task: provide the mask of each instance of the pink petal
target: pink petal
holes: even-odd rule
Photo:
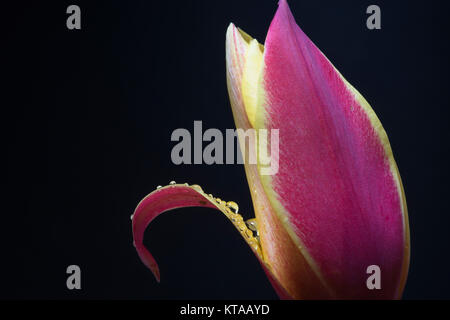
[[[143,244],[144,232],[152,220],[162,213],[173,209],[185,207],[204,207],[213,208],[222,211],[236,227],[259,260],[271,283],[280,297],[286,299],[290,299],[290,296],[278,282],[271,272],[270,269],[263,260],[261,250],[259,243],[252,233],[247,227],[241,216],[230,209],[226,202],[218,198],[213,197],[204,193],[200,187],[196,185],[179,185],[175,184],[159,188],[145,197],[137,206],[132,217],[133,234],[134,244],[139,256],[144,264],[150,269],[158,282],[160,281],[160,274],[158,265],[153,257]]]
[[[285,0],[281,0],[276,15],[271,24],[265,44],[262,86],[264,100],[258,113],[257,127],[280,130],[279,172],[272,176],[261,176],[261,181],[271,204],[290,235],[312,267],[334,292],[337,298],[400,298],[403,289],[409,262],[409,236],[406,204],[400,178],[387,136],[376,115],[361,95],[352,87],[345,80],[327,59],[296,24]],[[381,267],[382,290],[370,290],[366,287],[367,267],[375,264]]]

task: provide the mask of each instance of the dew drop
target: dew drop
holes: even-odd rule
[[[192,185],[191,187],[195,190],[199,192],[203,192],[203,189],[198,185]]]
[[[246,221],[246,223],[249,229],[253,231],[257,231],[257,226],[256,219],[252,218],[254,219],[250,219]]]
[[[238,213],[239,209],[239,207],[237,203],[233,201],[228,201],[226,204],[226,206],[230,208],[234,213]]]
[[[176,182],[174,181],[170,181],[169,184],[172,185],[176,184]]]
[[[131,220],[133,220],[134,215],[133,213],[130,217]]]
[[[238,221],[243,222],[243,219],[241,215],[237,214],[234,214],[232,215],[234,219]]]
[[[157,188],[158,189],[162,188],[162,186],[160,185],[158,185]]]

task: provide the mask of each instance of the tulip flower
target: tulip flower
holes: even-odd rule
[[[173,183],[157,189],[142,200],[137,207],[133,216],[133,233],[136,249],[141,259],[159,281],[159,270],[155,261],[142,242],[145,228],[157,215],[170,209],[193,206],[200,206],[220,209],[236,227],[255,254],[280,298],[293,299],[401,299],[409,268],[409,230],[406,202],[399,172],[386,134],[378,118],[366,100],[343,77],[325,56],[303,32],[296,23],[285,0],[281,0],[268,32],[264,46],[232,24],[227,29],[226,40],[227,84],[236,127],[245,130],[252,128],[256,129],[279,130],[279,169],[274,175],[261,175],[260,164],[245,163],[245,170],[254,206],[255,218],[244,223],[234,202],[227,202],[206,193],[199,186]],[[367,286],[369,266],[379,266],[380,286],[376,288]]]

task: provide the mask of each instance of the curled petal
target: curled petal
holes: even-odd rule
[[[159,268],[155,260],[151,254],[143,244],[144,232],[152,220],[162,213],[173,209],[187,207],[206,207],[220,210],[233,224],[247,243],[260,262],[270,281],[280,297],[287,299],[291,298],[271,272],[269,266],[264,262],[259,241],[256,235],[250,230],[240,214],[237,213],[237,205],[233,202],[228,202],[204,193],[201,187],[197,185],[177,184],[169,184],[171,185],[159,188],[148,195],[139,203],[132,216],[133,239],[135,247],[139,256],[142,261],[152,272],[158,282],[160,281],[160,273]]]

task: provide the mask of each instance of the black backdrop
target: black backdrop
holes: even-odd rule
[[[225,82],[225,31],[231,21],[263,42],[276,8],[276,1],[187,1],[54,1],[18,2],[14,5],[3,4],[2,52],[8,54],[1,63],[6,84],[2,85],[2,158],[5,162],[2,175],[0,298],[195,298],[277,298],[256,259],[224,216],[211,209],[182,209],[158,217],[146,233],[145,243],[159,262],[162,282],[158,284],[139,260],[132,244],[130,216],[139,200],[157,186],[171,181],[198,183],[209,193],[237,202],[245,218],[251,217],[253,213],[243,167],[234,165],[173,165],[170,159],[172,130],[184,127],[193,132],[193,120],[203,120],[203,128],[234,128]],[[412,257],[404,298],[450,298],[450,283],[448,183],[449,179],[448,104],[449,71],[447,23],[448,9],[443,1],[376,1],[382,11],[382,30],[370,31],[365,26],[367,6],[373,1],[312,1],[290,0],[290,6],[299,25],[343,74],[371,103],[388,133],[405,186],[410,218]],[[70,31],[66,28],[66,7],[75,3],[81,7],[82,30]],[[66,266],[78,264],[82,271],[82,291],[66,289]]]

